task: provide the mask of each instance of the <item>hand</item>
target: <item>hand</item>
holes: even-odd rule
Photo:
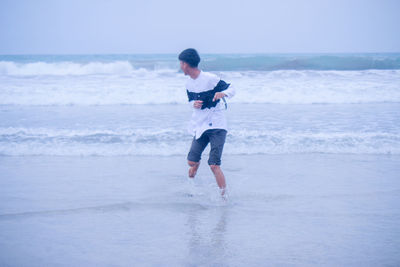
[[[197,101],[194,101],[194,106],[193,104],[194,108],[200,109],[202,106],[203,101],[199,100],[195,100]]]
[[[222,92],[219,92],[215,93],[213,100],[213,102],[218,100],[219,99],[220,99],[226,96],[226,94]]]

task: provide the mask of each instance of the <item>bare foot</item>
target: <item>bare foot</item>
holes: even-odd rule
[[[196,164],[196,165],[189,168],[189,176],[190,178],[194,178],[197,172],[197,170],[199,166],[199,164]]]
[[[220,192],[221,196],[224,196],[226,192],[226,189],[224,188],[220,188]]]
[[[228,201],[227,200],[226,188],[220,188],[220,192],[221,196],[224,201]]]

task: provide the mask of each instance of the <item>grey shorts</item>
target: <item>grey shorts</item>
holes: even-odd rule
[[[225,142],[227,131],[224,129],[209,129],[204,132],[199,139],[193,138],[192,144],[189,152],[187,158],[189,161],[198,162],[200,161],[202,153],[208,144],[209,142],[211,147],[209,158],[208,161],[208,165],[221,165],[221,159],[223,148]]]

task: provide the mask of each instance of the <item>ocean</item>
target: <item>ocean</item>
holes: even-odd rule
[[[175,55],[61,55],[57,56],[0,56],[0,107],[1,111],[0,132],[0,155],[163,155],[186,154],[191,137],[186,133],[186,126],[191,114],[184,86],[186,78],[179,69],[179,63]],[[200,66],[204,71],[213,72],[237,88],[237,95],[228,103],[229,131],[224,154],[336,153],[375,154],[400,154],[400,54],[357,54],[291,55],[205,55]]]
[[[193,137],[186,132],[192,109],[187,100],[184,74],[179,69],[177,54],[113,55],[0,55],[0,266],[321,266],[399,266],[400,240],[400,53],[343,54],[203,54],[199,68],[216,74],[236,88],[236,94],[227,104],[228,131],[221,164],[227,183],[228,201],[221,200],[213,175],[207,165],[209,147],[204,151],[197,177],[188,179],[187,155]]]

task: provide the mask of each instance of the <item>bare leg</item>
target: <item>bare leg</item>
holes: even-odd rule
[[[216,181],[218,185],[221,190],[221,195],[223,195],[225,194],[225,190],[226,186],[225,177],[219,165],[210,165],[210,167],[212,171],[213,172],[216,179]]]
[[[192,166],[189,169],[189,176],[190,178],[194,178],[199,167],[200,163],[201,162],[198,162],[188,161],[189,166]]]

